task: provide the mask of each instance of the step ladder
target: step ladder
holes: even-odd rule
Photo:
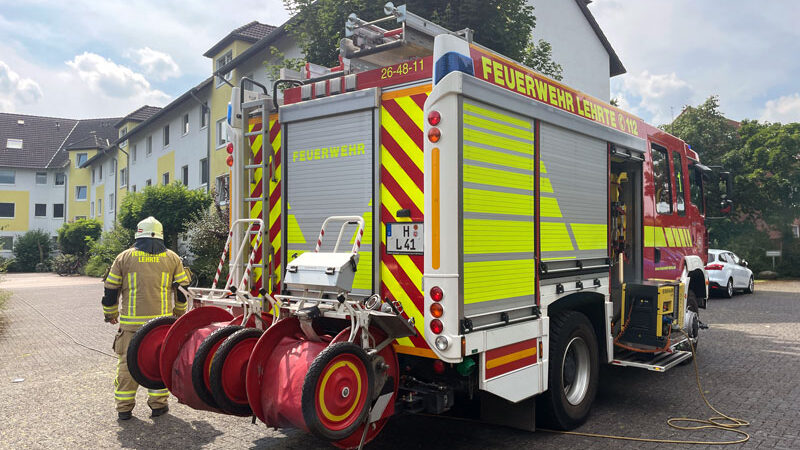
[[[657,353],[642,353],[629,350],[616,351],[610,364],[620,366],[642,368],[658,372],[663,372],[683,362],[692,358],[692,352],[688,350],[679,350],[679,348],[685,348],[689,341],[685,336],[670,345],[670,350]]]

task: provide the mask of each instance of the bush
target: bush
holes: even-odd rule
[[[68,254],[59,254],[51,260],[52,271],[61,274],[70,274],[79,273],[81,262],[79,256]]]
[[[12,267],[13,270],[21,272],[30,272],[36,270],[38,264],[47,264],[51,250],[51,238],[44,230],[30,230],[18,238],[15,243],[13,250],[15,257],[15,261]]]
[[[90,243],[96,241],[100,236],[102,232],[102,225],[99,221],[92,219],[80,219],[71,223],[65,223],[58,231],[58,243],[61,251],[66,254],[70,254],[82,257],[88,253]]]
[[[178,234],[186,231],[185,223],[187,219],[208,208],[212,202],[212,198],[208,193],[198,190],[189,190],[179,182],[166,186],[151,186],[138,193],[128,193],[120,205],[119,223],[124,227],[131,230],[135,230],[138,222],[151,215],[161,222],[164,228],[164,239],[168,248],[177,248],[177,240]]]
[[[223,247],[227,239],[229,231],[227,214],[218,208],[204,210],[196,214],[186,222],[188,247],[193,257],[190,267],[200,286],[210,286],[216,273]],[[227,265],[225,265],[221,277],[223,281],[227,275]]]
[[[14,258],[8,258],[0,257],[0,274],[7,272],[8,270],[14,262]]]
[[[111,265],[118,254],[132,246],[134,239],[134,232],[118,224],[110,231],[102,233],[100,239],[90,244],[90,257],[85,269],[85,273],[90,276],[102,277]]]

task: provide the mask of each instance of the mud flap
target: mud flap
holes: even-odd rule
[[[510,427],[527,431],[535,431],[536,417],[536,397],[534,396],[516,403],[504,399],[500,397],[485,391],[480,391],[480,408],[481,420],[492,424]]]

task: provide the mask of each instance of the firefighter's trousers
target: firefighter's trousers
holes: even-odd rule
[[[131,411],[135,405],[135,397],[139,385],[132,377],[129,372],[127,364],[127,350],[135,331],[125,330],[120,329],[116,334],[113,346],[115,352],[118,356],[118,365],[115,381],[114,379],[116,408],[120,412]],[[158,409],[167,406],[169,393],[167,389],[156,390],[148,389],[148,404],[151,409]]]

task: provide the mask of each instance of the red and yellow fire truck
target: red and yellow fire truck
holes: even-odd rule
[[[143,327],[129,350],[129,365],[143,386],[167,388],[183,402],[198,409],[255,417],[270,427],[300,427],[343,448],[357,447],[373,439],[392,415],[403,413],[444,413],[458,402],[472,402],[486,421],[533,430],[537,421],[568,430],[585,421],[598,388],[600,363],[665,371],[690,358],[689,340],[696,342],[707,295],[704,174],[709,171],[686,143],[618,108],[559,83],[471,41],[470,30],[453,33],[389,3],[384,21],[396,21],[398,28],[388,30],[351,15],[341,47],[342,65],[325,71],[310,66],[284,90],[282,103],[262,85],[263,94],[234,88],[228,125],[232,229],[219,266],[229,257],[230,272],[224,286],[190,290],[196,306],[179,319],[161,317]]]

